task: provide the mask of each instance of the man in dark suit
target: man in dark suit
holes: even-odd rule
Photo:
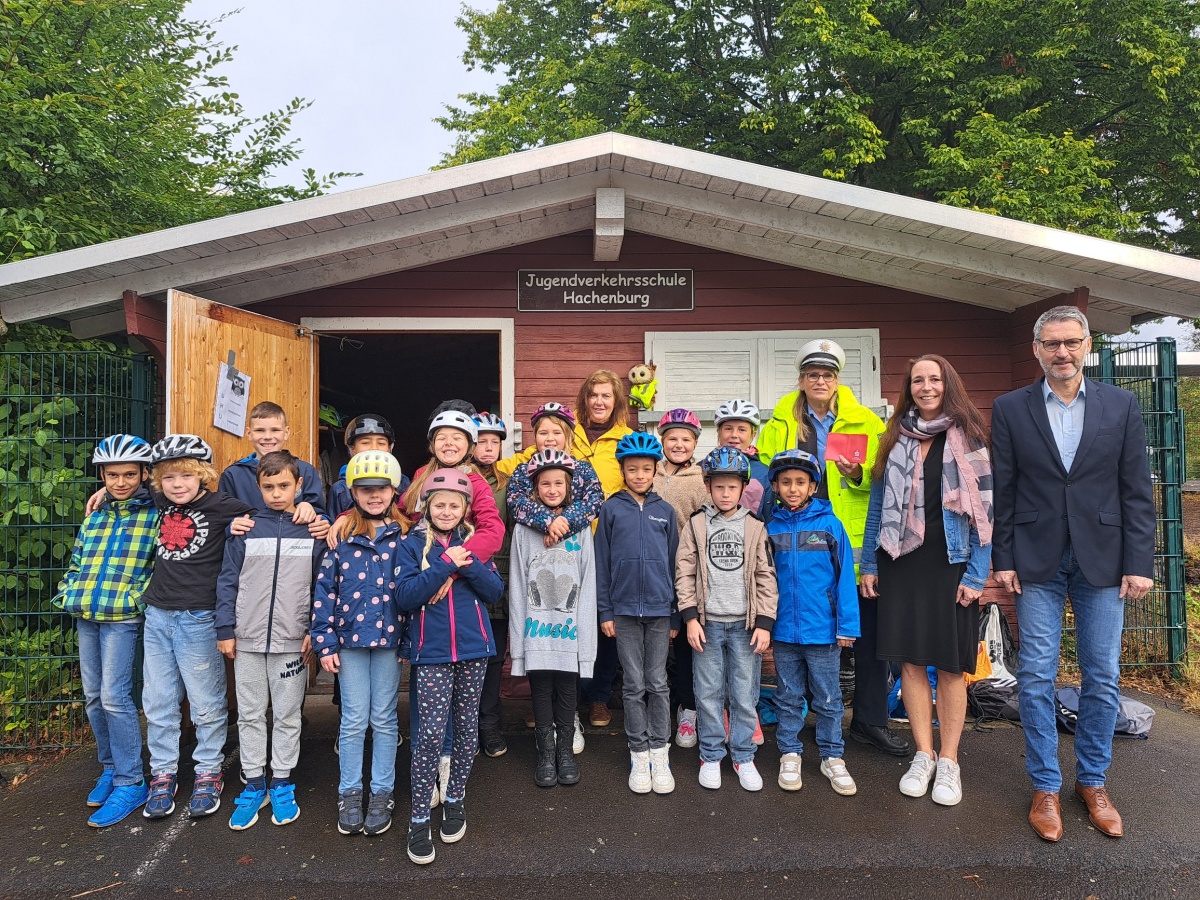
[[[1105,789],[1118,703],[1118,684],[1124,600],[1143,599],[1152,587],[1156,521],[1141,410],[1131,392],[1083,378],[1083,361],[1091,346],[1087,319],[1076,307],[1060,306],[1043,313],[1034,326],[1033,351],[1046,376],[995,401],[992,420],[995,509],[993,560],[996,580],[1016,594],[1019,630],[1019,703],[1026,744],[1026,766],[1035,790],[1028,820],[1038,835],[1051,842],[1061,839],[1062,827],[1054,697],[1065,598],[1071,596],[1082,684],[1075,747],[1077,761],[1075,791],[1097,829],[1113,838],[1123,835],[1122,821]]]

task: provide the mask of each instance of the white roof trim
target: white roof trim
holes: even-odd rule
[[[1114,327],[1143,312],[1200,317],[1200,261],[612,133],[608,133],[476,163],[0,266],[0,316],[11,322],[50,317],[101,319],[127,289],[150,295],[171,288],[195,289],[214,299],[243,304],[595,227],[597,189],[625,190],[627,229],[977,305],[1010,310],[1083,285],[1089,289],[1096,311]]]

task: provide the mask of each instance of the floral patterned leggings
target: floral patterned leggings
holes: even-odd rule
[[[431,795],[436,781],[442,743],[448,720],[453,716],[453,744],[450,780],[447,789],[447,801],[456,802],[462,799],[478,747],[479,710],[481,693],[488,660],[484,658],[449,663],[417,664],[413,668],[420,714],[418,737],[413,741],[411,772],[412,796],[412,823],[421,823],[429,820]]]

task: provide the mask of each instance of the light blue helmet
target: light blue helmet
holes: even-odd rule
[[[133,463],[141,465],[150,465],[152,458],[152,449],[150,443],[138,436],[129,434],[115,434],[103,439],[95,448],[92,459],[93,464],[98,465],[126,463]]]
[[[619,440],[615,451],[615,457],[618,461],[628,458],[650,458],[656,461],[663,459],[663,452],[661,442],[656,436],[643,432],[633,432],[626,435]]]

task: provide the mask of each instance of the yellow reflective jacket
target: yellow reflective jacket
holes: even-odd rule
[[[871,410],[859,403],[850,388],[840,384],[837,397],[837,415],[832,429],[834,433],[866,434],[868,439],[862,483],[855,485],[842,476],[833,462],[826,463],[827,491],[834,513],[846,529],[853,547],[856,569],[863,541],[871,484],[870,474],[877,457],[880,436],[885,429],[883,421]],[[757,447],[760,461],[767,465],[777,453],[798,447],[797,426],[794,409],[799,392],[793,391],[780,399],[773,410],[772,417],[762,428],[757,438]]]

